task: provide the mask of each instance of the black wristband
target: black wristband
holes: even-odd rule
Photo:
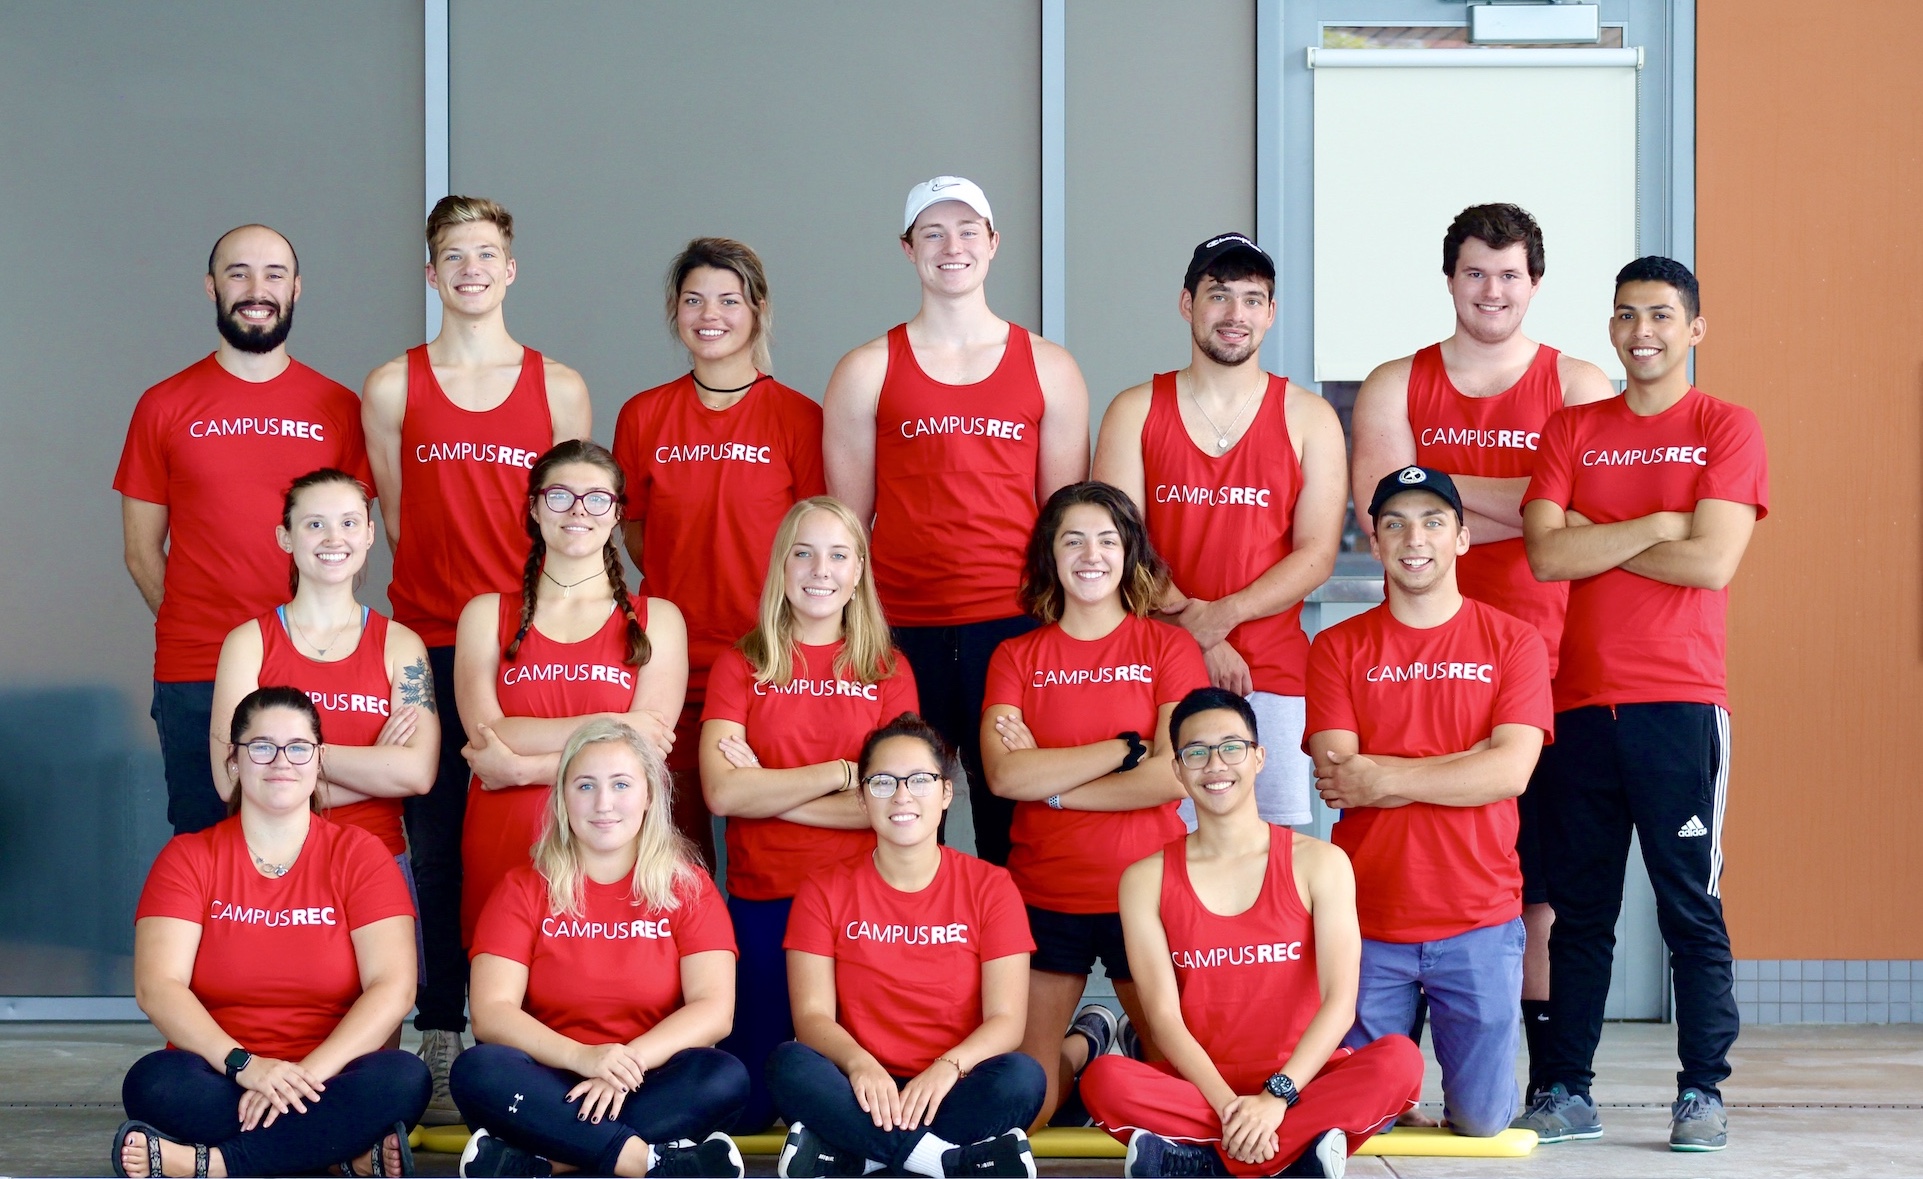
[[[1132,731],[1125,731],[1119,734],[1117,738],[1128,742],[1129,750],[1117,772],[1126,773],[1136,768],[1148,754],[1149,748],[1139,733]]]

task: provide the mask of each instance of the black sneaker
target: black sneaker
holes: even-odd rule
[[[1212,1179],[1226,1179],[1230,1174],[1218,1153],[1210,1147],[1175,1142],[1155,1135],[1145,1130],[1136,1130],[1129,1140],[1123,1173],[1129,1179],[1143,1179],[1147,1177],[1208,1177]]]
[[[866,1160],[849,1152],[839,1150],[805,1127],[802,1123],[796,1122],[789,1127],[785,1141],[778,1157],[777,1174],[782,1179],[859,1179],[865,1172]]]
[[[1346,1172],[1348,1139],[1343,1131],[1331,1129],[1314,1140],[1305,1151],[1277,1175],[1284,1177],[1307,1177],[1311,1179],[1342,1179]]]
[[[656,1161],[647,1174],[664,1179],[677,1176],[699,1179],[744,1179],[745,1168],[737,1146],[727,1134],[716,1131],[698,1144],[685,1140],[655,1147]]]
[[[499,1177],[515,1179],[546,1179],[554,1173],[549,1162],[531,1153],[509,1145],[481,1128],[471,1135],[461,1155],[458,1174],[466,1179],[480,1179],[484,1177]]]
[[[1070,1031],[1083,1035],[1090,1043],[1089,1061],[1110,1053],[1117,1040],[1119,1026],[1117,1018],[1107,1007],[1097,1003],[1089,1003],[1080,1008],[1071,1024]]]
[[[1037,1171],[1028,1137],[1022,1129],[1014,1128],[996,1137],[982,1140],[944,1152],[942,1161],[945,1175],[953,1177],[964,1176],[1021,1177],[1036,1179]]]

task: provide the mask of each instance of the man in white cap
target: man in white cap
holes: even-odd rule
[[[1017,600],[1024,553],[1041,504],[1058,488],[1085,479],[1088,469],[1088,398],[1081,372],[1066,350],[994,315],[983,290],[999,241],[989,203],[978,184],[946,174],[916,185],[907,197],[900,243],[921,284],[921,305],[914,318],[846,354],[829,380],[825,396],[824,460],[829,491],[873,524],[872,573],[898,645],[914,668],[924,714],[960,752],[967,773],[978,854],[996,864],[1006,863],[1013,806],[984,788],[978,728],[989,658],[1000,641],[1034,627]]]

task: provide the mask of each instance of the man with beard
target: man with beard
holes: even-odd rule
[[[1556,674],[1568,589],[1566,582],[1538,582],[1530,570],[1521,532],[1522,493],[1536,465],[1539,439],[1549,416],[1563,407],[1608,399],[1615,391],[1600,368],[1524,336],[1523,319],[1546,271],[1542,230],[1528,212],[1511,203],[1467,207],[1450,223],[1442,242],[1442,271],[1455,308],[1456,329],[1448,339],[1377,367],[1363,383],[1355,405],[1353,486],[1359,523],[1366,532],[1373,529],[1361,506],[1382,476],[1415,463],[1451,474],[1462,496],[1473,546],[1457,565],[1461,593],[1533,624],[1546,640],[1552,678]],[[1521,1006],[1529,1051],[1532,1090],[1540,1086],[1540,1057],[1550,1021],[1549,929],[1554,920],[1538,848],[1536,790],[1517,800],[1527,948]],[[1542,758],[1543,774],[1554,758],[1553,746]]]
[[[1191,329],[1191,364],[1120,393],[1106,412],[1097,447],[1093,477],[1126,490],[1144,513],[1151,541],[1172,567],[1172,584],[1161,609],[1191,633],[1203,650],[1213,685],[1248,699],[1263,732],[1272,735],[1267,761],[1255,781],[1256,810],[1265,822],[1287,826],[1311,821],[1312,765],[1299,748],[1304,722],[1304,675],[1309,646],[1299,621],[1302,600],[1331,574],[1340,539],[1346,496],[1346,448],[1338,416],[1322,398],[1262,369],[1258,350],[1276,315],[1273,260],[1242,233],[1225,233],[1197,245],[1177,305]],[[1183,802],[1183,817],[1194,827],[1193,802]]]
[[[226,632],[287,599],[288,559],[275,540],[285,490],[296,477],[328,466],[369,481],[357,399],[351,391],[289,357],[285,345],[301,286],[295,250],[276,230],[257,224],[234,228],[217,240],[209,257],[204,289],[215,306],[220,343],[212,354],[146,391],[136,405],[114,483],[122,498],[125,563],[157,624],[152,714],[159,733],[168,791],[168,818],[178,835],[205,829],[228,816],[214,785],[207,750],[216,664]]]

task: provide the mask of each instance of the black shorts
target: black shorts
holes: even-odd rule
[[[1028,919],[1037,949],[1031,959],[1031,969],[1086,977],[1099,957],[1109,978],[1116,982],[1132,982],[1119,913],[1080,914],[1066,913],[1027,906]]]
[[[1548,888],[1542,865],[1539,810],[1542,785],[1545,778],[1545,766],[1552,753],[1553,746],[1546,746],[1543,751],[1526,789],[1516,800],[1519,824],[1516,846],[1522,879],[1522,898],[1524,905],[1548,904]]]

